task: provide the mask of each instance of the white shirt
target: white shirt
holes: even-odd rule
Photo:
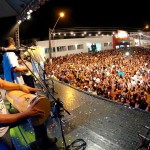
[[[31,56],[31,57],[34,62],[34,63],[38,63],[46,61],[45,60],[44,56],[45,57],[44,49],[40,46],[32,46],[31,49],[30,48],[27,52],[23,53],[27,56]]]
[[[12,68],[15,67],[19,67],[18,60],[18,58],[14,52],[5,52],[3,56],[3,63],[4,75],[4,79],[7,81],[17,83],[24,84],[24,82],[22,76],[20,72],[16,72],[12,71]]]

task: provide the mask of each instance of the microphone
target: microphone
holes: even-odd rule
[[[13,52],[24,51],[26,49],[20,48],[18,49],[14,48],[10,48],[0,47],[0,51],[4,53],[7,52]]]
[[[150,130],[150,127],[146,126],[143,126],[147,129]]]
[[[21,45],[21,46],[27,49],[35,50],[35,49],[22,44]]]

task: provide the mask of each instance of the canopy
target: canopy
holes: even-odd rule
[[[29,9],[33,9],[33,11],[38,10],[36,9],[40,7],[38,6],[46,3],[44,2],[49,0],[0,0],[0,18],[9,17],[11,16],[24,17],[24,16],[27,12]]]

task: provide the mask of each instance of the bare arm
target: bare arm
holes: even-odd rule
[[[28,71],[28,68],[24,67],[14,67],[13,70],[15,72],[19,72]]]
[[[34,101],[36,102],[32,104],[33,105],[29,107],[25,112],[14,114],[0,114],[0,126],[7,126],[22,120],[30,117],[37,116],[42,117],[44,116],[44,112],[41,110],[33,107],[37,102],[38,104],[38,101]],[[0,79],[0,88],[6,90],[21,90],[27,93],[29,93],[31,91],[38,91],[40,90],[36,88],[32,88],[30,87],[25,85],[21,85],[13,83]]]
[[[6,90],[21,90],[27,93],[30,93],[30,91],[35,91],[35,92],[40,90],[41,89],[34,88],[24,85],[17,84],[10,82],[0,79],[0,88]]]
[[[28,114],[28,112],[23,112],[23,113],[9,114],[1,114],[0,117],[0,123],[3,127],[3,125],[8,125],[16,122],[26,118],[29,117]]]
[[[25,112],[13,114],[0,114],[0,126],[3,126],[1,127],[11,125],[15,123],[24,120],[22,119],[26,119],[30,117],[36,117],[34,116],[42,117],[44,116],[44,112],[43,111],[36,108],[31,108],[25,111]]]

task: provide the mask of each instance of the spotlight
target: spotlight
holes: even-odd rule
[[[34,11],[32,9],[29,10],[30,14]]]
[[[20,20],[19,19],[18,24],[21,24],[22,21]]]
[[[28,15],[27,18],[28,21],[31,17],[31,15]]]

